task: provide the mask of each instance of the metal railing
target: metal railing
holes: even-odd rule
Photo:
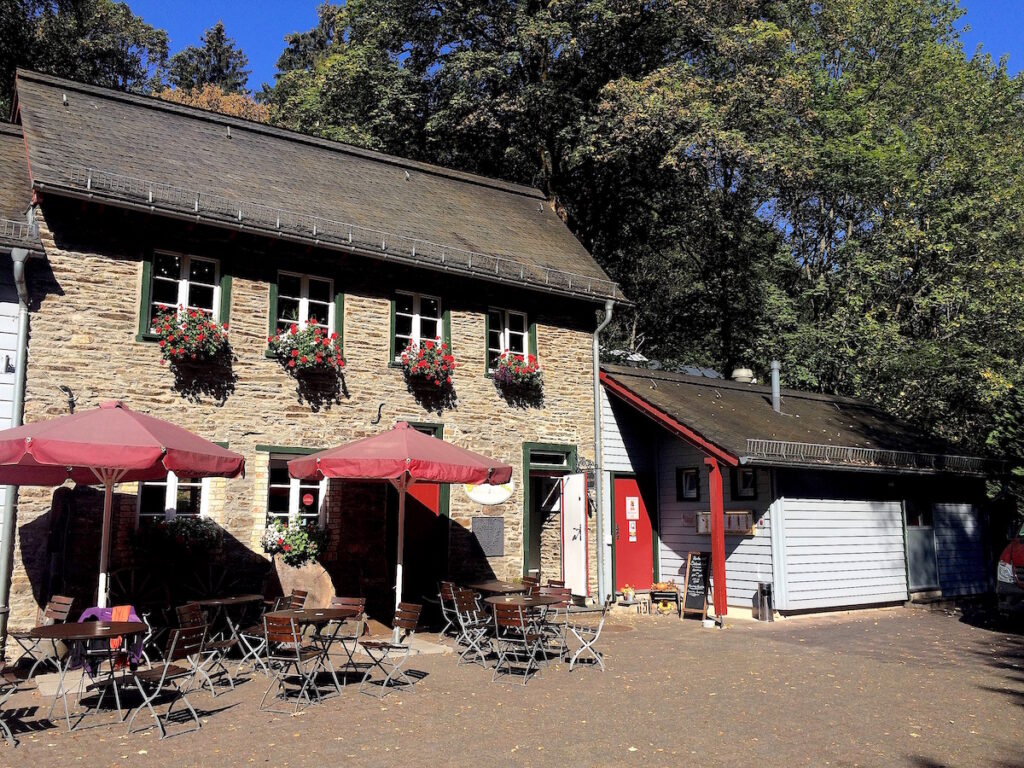
[[[623,300],[623,294],[614,281],[528,263],[508,255],[486,254],[327,218],[254,203],[234,200],[210,193],[88,168],[79,167],[68,170],[68,183],[71,188],[92,194],[114,197],[153,208],[272,233],[284,234],[320,244],[362,249],[385,259],[392,258],[441,269],[470,273],[510,282],[518,282],[567,293]]]
[[[994,463],[980,457],[934,454],[782,441],[751,438],[747,440],[747,454],[754,459],[806,464],[829,464],[929,471],[945,471],[980,474],[995,468]]]
[[[4,219],[0,219],[0,237],[20,241],[31,241],[36,239],[38,235],[36,227],[24,221],[17,221]]]

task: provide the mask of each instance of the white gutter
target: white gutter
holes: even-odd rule
[[[605,513],[601,414],[600,355],[599,336],[611,321],[615,302],[609,299],[605,303],[605,314],[604,318],[593,334],[593,385],[594,407],[595,465],[596,523],[598,541],[596,549],[599,602],[603,603],[612,591],[611,581],[607,566],[608,558],[608,549],[611,545],[611,535],[608,517]]]
[[[25,265],[30,256],[28,249],[12,248],[11,255],[13,266],[13,275],[19,301],[17,340],[15,359],[15,377],[12,408],[11,428],[22,425],[23,416],[29,311],[29,297],[25,277]],[[15,520],[14,509],[17,486],[6,486],[4,502],[0,519],[0,659],[5,656],[8,620],[10,608],[9,604],[15,531]]]

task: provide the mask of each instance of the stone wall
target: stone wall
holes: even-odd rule
[[[263,557],[258,542],[265,523],[268,454],[257,445],[325,448],[375,433],[401,419],[443,424],[445,440],[513,464],[516,489],[510,501],[495,507],[476,506],[458,486],[450,490],[449,566],[455,578],[493,574],[506,579],[522,575],[523,442],[553,442],[577,445],[581,459],[594,459],[590,343],[594,306],[346,256],[289,247],[263,240],[81,204],[49,200],[38,211],[47,261],[31,264],[28,281],[33,298],[25,411],[26,423],[67,413],[68,401],[58,386],[71,387],[77,409],[90,408],[107,399],[121,399],[131,407],[174,422],[246,456],[245,478],[210,481],[209,514],[250,556]],[[221,258],[221,269],[231,275],[230,340],[235,357],[232,390],[222,402],[206,396],[183,397],[153,342],[137,340],[143,259],[154,246]],[[32,622],[37,604],[59,590],[78,592],[86,602],[95,587],[101,494],[88,490],[23,489],[18,500],[18,531],[12,589],[12,627]],[[269,289],[279,267],[332,278],[344,292],[344,350],[348,364],[339,401],[317,411],[297,395],[295,380],[266,355]],[[451,311],[452,347],[457,360],[455,407],[429,412],[408,391],[401,370],[389,365],[389,297],[395,288],[440,292]],[[331,484],[327,501],[331,541],[327,558],[340,593],[385,586],[387,561],[383,484]],[[528,310],[537,323],[538,351],[544,370],[544,403],[524,408],[508,404],[485,375],[485,312],[488,304]],[[482,561],[473,552],[470,518],[484,513],[505,517],[505,556]],[[116,495],[114,569],[131,563],[130,541],[136,518],[135,488],[124,484]],[[59,518],[62,527],[57,537],[50,524]],[[381,424],[372,423],[383,403]]]

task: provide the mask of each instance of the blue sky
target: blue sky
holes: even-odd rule
[[[204,2],[170,2],[166,0],[128,0],[130,7],[150,24],[168,30],[172,53],[188,45],[197,44],[203,31],[220,19],[224,22],[228,35],[233,37],[249,57],[252,74],[249,81],[249,88],[258,91],[262,82],[272,83],[276,61],[284,47],[284,34],[311,29],[316,24],[316,8],[322,0],[208,0]],[[962,21],[972,28],[963,35],[964,48],[970,56],[979,44],[996,59],[1009,53],[1009,68],[1012,73],[1024,70],[1024,0],[961,0],[961,5],[968,11]]]

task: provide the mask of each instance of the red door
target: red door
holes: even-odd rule
[[[653,537],[651,520],[637,479],[632,477],[616,477],[614,481],[615,539],[615,589],[619,592],[625,583],[637,589],[648,589],[653,581]]]

